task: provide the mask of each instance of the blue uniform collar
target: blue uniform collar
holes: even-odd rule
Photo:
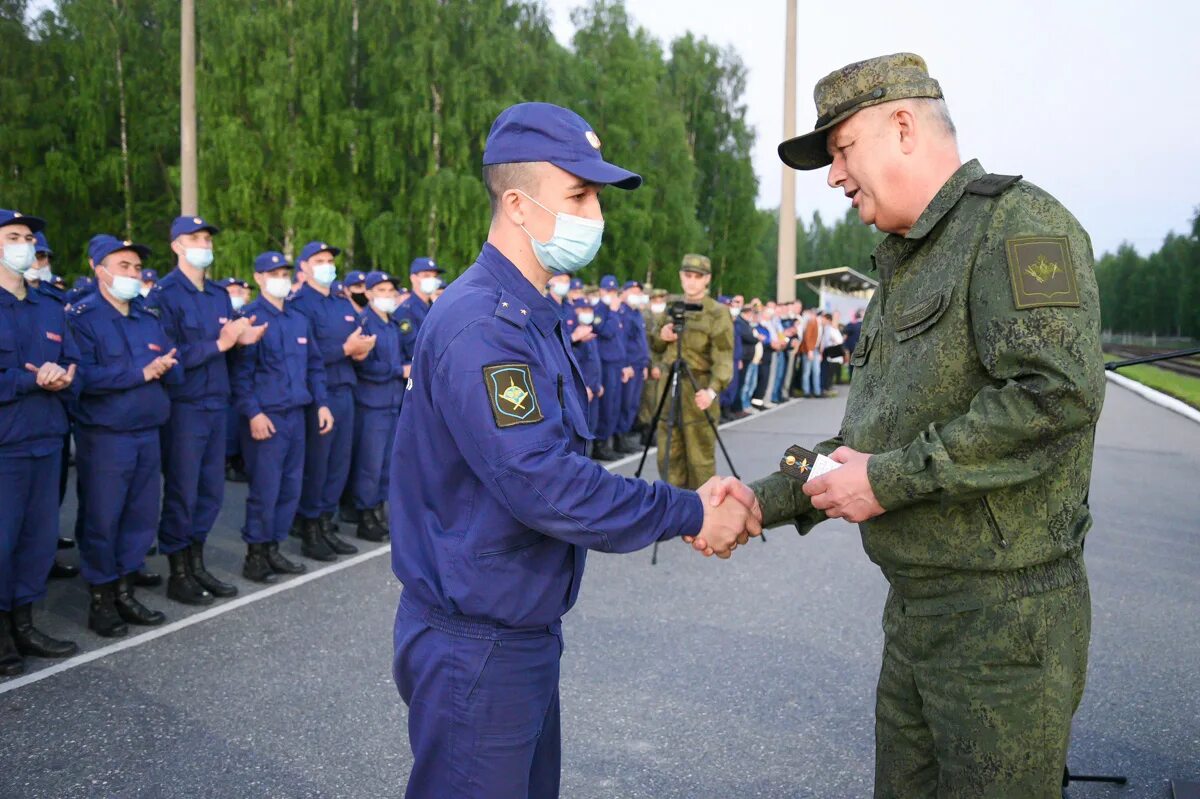
[[[200,293],[191,280],[176,267],[159,281],[159,285],[166,283],[177,283],[183,286],[188,290],[194,293]],[[220,287],[206,277],[203,282],[205,293],[215,293],[215,289]]]
[[[24,301],[28,301],[36,304],[49,300],[35,288],[26,284],[26,296]],[[7,305],[23,301],[7,290],[0,289],[0,303]]]
[[[538,291],[520,272],[512,262],[491,244],[485,242],[477,260],[496,280],[502,288],[513,295],[529,308],[532,322],[543,336],[549,335],[554,329],[561,317],[553,302]]]

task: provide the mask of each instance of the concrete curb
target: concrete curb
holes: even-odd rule
[[[1106,377],[1111,381],[1141,396],[1154,404],[1179,414],[1196,423],[1200,423],[1200,410],[1195,409],[1182,401],[1129,378],[1119,375],[1112,371],[1106,371]]]

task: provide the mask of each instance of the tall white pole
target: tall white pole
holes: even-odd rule
[[[181,89],[180,100],[181,122],[180,136],[181,156],[181,215],[198,215],[197,161],[196,112],[195,89],[195,21],[194,0],[181,0]]]
[[[776,299],[780,302],[792,302],[796,296],[795,276],[796,254],[795,171],[786,165],[781,165],[782,172],[777,264],[777,284]],[[792,138],[796,135],[797,0],[787,0],[786,25],[786,45],[784,75],[784,140]]]

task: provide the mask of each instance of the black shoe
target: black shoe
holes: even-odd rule
[[[248,544],[242,573],[245,578],[254,582],[270,584],[277,581],[277,577],[267,558],[267,544]]]
[[[117,581],[104,584],[89,586],[90,601],[88,619],[88,627],[102,637],[121,637],[127,634],[128,628],[118,612],[115,603]]]
[[[335,532],[331,532],[323,530],[319,533],[329,548],[339,555],[348,555],[355,554],[359,551],[357,547],[349,543],[343,539]]]
[[[24,672],[25,668],[24,661],[17,649],[12,637],[10,612],[0,610],[0,677],[7,677],[16,676]]]
[[[350,505],[341,505],[338,514],[341,521],[349,524],[356,525],[361,521],[361,512],[356,508]]]
[[[215,597],[226,598],[237,595],[238,591],[236,586],[219,580],[206,569],[203,557],[204,544],[200,542],[193,542],[186,551],[188,555],[188,568],[196,583]]]
[[[70,579],[76,577],[80,572],[79,567],[72,565],[63,563],[55,559],[49,574],[49,579]]]
[[[289,529],[289,537],[300,539],[301,537],[302,527],[305,519],[298,514],[293,517],[292,523]]]
[[[45,658],[62,658],[72,656],[78,651],[78,647],[74,642],[52,638],[33,627],[32,619],[32,603],[13,608],[11,613],[12,625],[12,636],[18,652],[24,656],[33,656]]]
[[[266,555],[268,563],[274,572],[281,574],[304,574],[307,570],[307,565],[292,561],[284,556],[279,550],[279,542],[272,542],[266,545]]]
[[[121,619],[128,623],[146,626],[156,626],[161,624],[166,620],[166,616],[161,611],[151,610],[138,601],[134,596],[134,590],[131,580],[127,577],[118,579],[114,604]]]
[[[187,605],[203,606],[212,604],[214,600],[213,595],[200,585],[191,574],[188,561],[189,551],[185,549],[168,555],[170,574],[168,581],[167,597],[171,599]]]
[[[329,546],[321,532],[319,519],[304,519],[301,524],[301,554],[305,557],[319,561],[326,562],[335,561],[337,556],[334,550]]]
[[[72,539],[59,537],[57,540],[57,549],[59,550],[74,549],[77,543]]]
[[[592,455],[593,459],[599,461],[613,461],[617,460],[621,457],[613,448],[609,440],[605,439],[596,441]]]
[[[133,573],[130,578],[134,586],[148,588],[162,586],[163,580],[161,575],[144,568]]]
[[[370,508],[360,511],[360,521],[356,530],[356,536],[361,539],[376,543],[382,542],[388,539],[389,535],[387,526],[379,518],[382,513],[381,506],[376,508]]]
[[[616,437],[617,444],[614,451],[620,454],[633,454],[640,453],[642,449],[639,443],[637,434],[631,433],[625,435]]]
[[[243,461],[240,457],[227,459],[225,473],[226,480],[230,482],[244,483],[248,483],[248,476],[245,470]]]
[[[319,515],[320,528],[323,533],[331,533],[335,534],[341,531],[334,518],[333,512],[324,512]]]

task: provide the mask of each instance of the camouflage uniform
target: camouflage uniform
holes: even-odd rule
[[[1084,688],[1090,627],[1090,603],[1081,547],[1092,520],[1086,501],[1098,418],[1104,394],[1098,298],[1090,239],[1074,217],[1050,195],[1020,178],[991,175],[972,160],[950,178],[906,235],[888,235],[872,256],[881,283],[865,314],[862,335],[851,359],[855,373],[840,434],[815,449],[825,455],[843,444],[871,455],[869,481],[886,513],[860,525],[864,548],[891,585],[883,620],[885,643],[876,704],[876,797],[1058,797],[1072,719]],[[793,519],[802,534],[823,519],[796,482],[778,473],[754,484],[768,527]],[[823,88],[828,107],[868,93],[851,66],[825,80],[851,84]],[[780,155],[801,169],[817,167],[814,148],[784,151]]]
[[[654,342],[658,337],[659,331],[668,319],[665,313],[655,314],[648,305],[642,311],[647,338],[651,352],[651,370],[657,368],[661,371],[669,368],[670,360],[664,365],[662,361],[665,354],[655,353]],[[648,375],[643,390],[637,420],[639,426],[643,429],[649,428],[660,397],[659,381]],[[666,302],[667,292],[663,289],[653,289],[651,293],[651,301],[658,300]]]
[[[671,437],[669,470],[666,470],[666,437],[670,408],[664,408],[657,431],[659,473],[675,486],[696,489],[715,475],[715,434],[694,400],[695,391],[685,377],[681,375],[681,416]],[[683,334],[682,354],[699,388],[711,388],[718,397],[731,380],[733,373],[733,324],[728,310],[709,296],[704,296],[702,311],[688,313]],[[666,373],[675,357],[677,344],[664,342],[655,331],[651,341],[653,357],[664,362],[660,391],[670,391]],[[711,275],[710,259],[697,255],[686,255],[683,261],[683,270]],[[715,421],[719,406],[715,397],[708,416]],[[681,301],[683,297],[672,297],[667,302]]]

